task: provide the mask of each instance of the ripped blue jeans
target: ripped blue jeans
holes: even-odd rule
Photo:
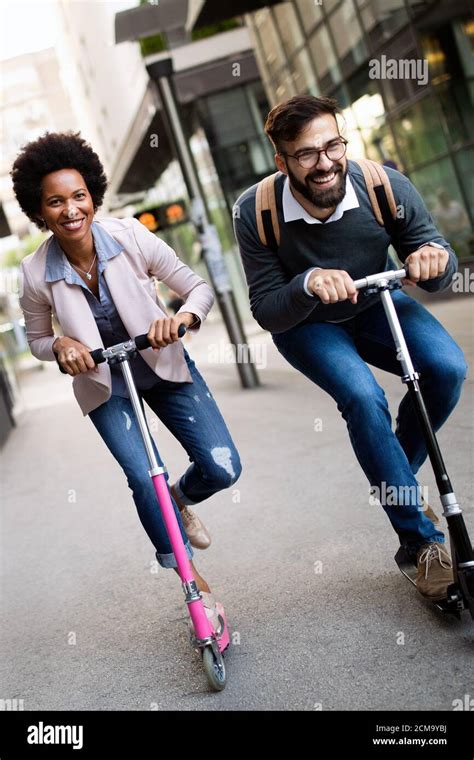
[[[185,349],[184,354],[194,383],[179,383],[160,379],[150,390],[138,392],[143,406],[143,399],[185,449],[191,464],[175,484],[177,496],[185,505],[194,505],[235,483],[241,472],[240,458],[216,403],[203,378]],[[130,399],[112,394],[109,400],[91,412],[89,416],[107,446],[124,471],[142,524],[156,550],[156,558],[162,567],[176,567],[176,562],[157,501],[153,485],[148,473],[149,465],[146,453]],[[183,527],[178,507],[172,499],[189,559],[194,555]],[[153,440],[154,449],[159,464],[163,463]],[[166,473],[167,482],[170,476]]]

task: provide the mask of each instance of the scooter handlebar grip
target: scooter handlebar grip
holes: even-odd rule
[[[97,349],[90,352],[90,355],[96,365],[97,365],[106,361],[103,355],[103,349]]]
[[[135,344],[138,350],[144,350],[147,348],[151,347],[147,334],[143,334],[138,336],[134,339]],[[185,325],[181,324],[178,329],[178,335],[180,338],[183,337],[187,330]]]
[[[97,349],[90,352],[90,355],[96,365],[105,362],[105,358],[103,356],[103,349]],[[68,374],[67,372],[57,360],[57,362],[59,369],[62,374]]]
[[[134,341],[137,349],[139,350],[143,350],[150,347],[150,343],[148,339],[147,334],[143,334],[136,337],[135,337]]]

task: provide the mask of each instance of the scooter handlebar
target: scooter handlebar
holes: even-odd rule
[[[398,270],[391,270],[371,275],[354,281],[354,285],[357,291],[358,290],[377,284],[379,281],[384,280],[388,281],[401,280],[407,277],[407,272],[405,268]]]
[[[97,349],[90,352],[90,355],[96,365],[102,363],[106,361],[105,357],[103,355],[103,349]]]
[[[148,339],[147,334],[143,334],[138,336],[134,340],[135,344],[138,350],[143,350],[147,348],[152,347]],[[187,330],[185,325],[181,324],[178,329],[178,337],[183,337]]]
[[[144,350],[151,347],[147,334],[141,334],[134,339],[135,346],[139,350]],[[90,352],[90,355],[96,365],[103,363],[107,360],[106,359],[103,354],[103,349],[99,348]],[[186,325],[181,324],[178,329],[178,335],[180,338],[184,336],[187,330]],[[62,374],[67,374],[66,370],[58,363],[59,368]]]

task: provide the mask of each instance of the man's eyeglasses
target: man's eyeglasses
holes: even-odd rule
[[[323,153],[331,160],[337,160],[343,157],[345,154],[348,141],[342,138],[330,142],[324,149],[317,149],[305,150],[295,155],[284,153],[282,155],[296,159],[301,167],[307,169],[311,168],[319,163],[321,153]]]

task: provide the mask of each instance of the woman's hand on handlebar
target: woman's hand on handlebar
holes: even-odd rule
[[[354,304],[357,304],[358,291],[355,289],[353,280],[345,270],[318,269],[309,277],[308,287],[324,304],[335,303],[340,301],[349,300]]]
[[[153,349],[157,350],[179,340],[178,331],[179,327],[183,324],[188,327],[196,321],[195,315],[189,312],[181,312],[173,317],[162,318],[154,321],[150,326],[147,336]]]
[[[69,375],[74,376],[94,370],[98,373],[99,370],[90,355],[90,349],[81,343],[69,337],[60,337],[55,340],[53,344],[53,350],[57,355],[58,361],[63,368]]]

